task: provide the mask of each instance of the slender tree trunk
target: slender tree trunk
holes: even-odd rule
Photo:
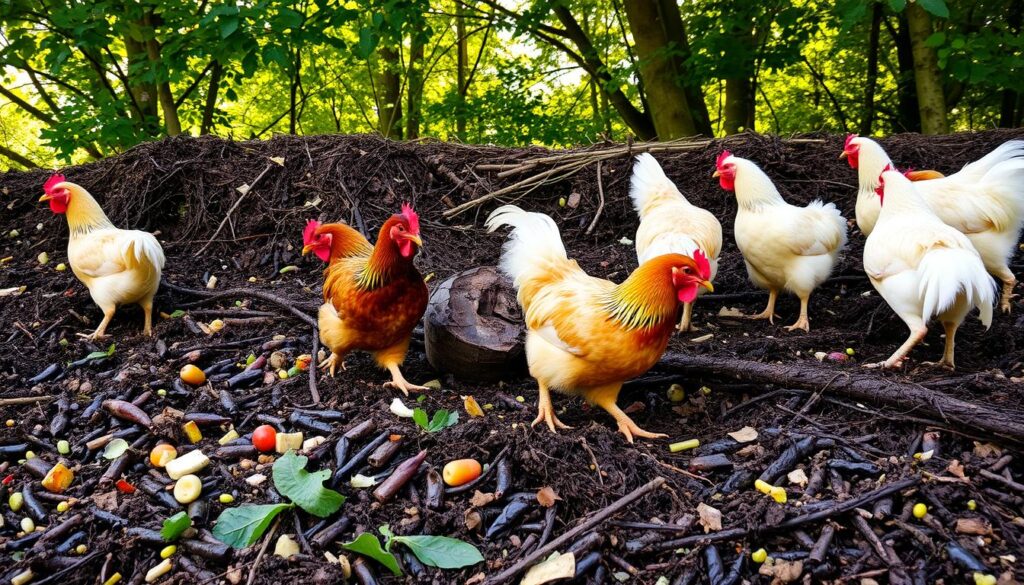
[[[457,86],[456,135],[461,142],[465,142],[467,138],[467,123],[466,99],[468,91],[468,44],[466,23],[464,14],[465,8],[461,2],[457,2],[456,26],[457,44]]]
[[[724,128],[727,135],[735,134],[746,130],[753,131],[756,99],[754,82],[755,68],[754,56],[755,52],[754,25],[753,21],[737,20],[737,23],[730,32],[738,51],[744,56],[741,68],[734,76],[726,78],[726,96],[724,110]]]
[[[380,76],[380,84],[378,110],[379,132],[387,138],[402,139],[402,103],[400,69],[400,58],[398,50],[391,46],[382,46],[379,50],[382,68]]]
[[[159,103],[163,115],[165,130],[169,136],[178,136],[181,132],[181,125],[177,109],[168,79],[164,79],[156,84]],[[158,40],[153,36],[145,40],[146,53],[152,68],[157,69],[161,68],[161,46]],[[147,13],[143,21],[155,34],[155,29],[160,23],[159,17],[155,17],[151,14]]]
[[[293,67],[294,71],[290,86],[289,130],[290,135],[297,135],[298,109],[298,98],[299,88],[301,84],[301,72],[302,64],[301,49],[297,46],[294,53]]]
[[[897,125],[902,131],[911,132],[921,132],[921,122],[914,77],[914,60],[909,31],[905,14],[900,14],[898,18],[898,28],[894,28],[888,20],[883,21],[892,37],[897,50],[898,73],[897,78],[898,114]]]
[[[421,107],[424,84],[422,65],[424,54],[425,31],[422,26],[423,22],[418,22],[412,33],[411,38],[407,86],[406,135],[406,139],[412,140],[420,138]]]
[[[131,109],[132,117],[136,119],[140,127],[150,134],[156,136],[159,132],[154,123],[158,120],[158,113],[157,90],[155,84],[146,82],[138,82],[129,76],[130,81],[128,87],[137,106]],[[149,60],[147,50],[143,43],[137,41],[126,35],[123,39],[130,69],[132,63]],[[140,21],[139,26],[145,26],[144,22]]]
[[[0,145],[0,155],[5,157],[27,169],[32,169],[39,168],[38,164],[17,152]]]
[[[860,134],[867,135],[871,134],[875,113],[875,107],[874,102],[878,76],[879,42],[881,24],[883,12],[883,7],[881,3],[875,2],[872,9],[872,20],[869,34],[868,53],[868,59],[865,84],[863,109],[863,113],[859,128]]]
[[[935,50],[925,44],[933,32],[931,17],[918,3],[909,3],[906,9],[906,13],[914,61],[914,76],[921,118],[922,132],[926,134],[947,134],[949,129],[946,111],[946,103]]]
[[[1018,109],[1018,103],[1020,100],[1020,95],[1017,91],[1007,88],[1002,91],[999,126],[1005,128],[1016,127],[1019,123],[1020,115]],[[1011,0],[1007,18],[1007,22],[1011,31],[1019,36],[1021,32],[1022,20],[1024,20],[1024,0]]]
[[[200,131],[200,135],[205,135],[210,133],[213,128],[213,117],[216,107],[216,103],[223,66],[219,61],[215,61],[212,66],[211,71],[211,76],[203,110]]]
[[[625,0],[624,5],[639,61],[640,72],[644,82],[650,116],[660,140],[670,140],[696,134],[696,127],[687,102],[686,93],[682,85],[682,76],[668,49],[670,41],[667,35],[663,16],[659,10],[659,3],[648,0]]]
[[[706,136],[713,136],[713,130],[711,125],[710,116],[704,96],[701,80],[692,70],[689,63],[692,54],[689,43],[687,30],[677,0],[658,0],[668,40],[676,45],[673,57],[677,70],[681,76],[680,82],[683,86],[689,108],[697,133]]]

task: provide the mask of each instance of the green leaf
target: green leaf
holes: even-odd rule
[[[901,12],[905,9],[907,2],[906,0],[889,0],[889,5],[894,12]]]
[[[428,420],[428,416],[425,410],[420,408],[415,408],[413,414],[413,420],[418,426],[424,430],[429,430]]]
[[[181,536],[181,534],[191,526],[191,520],[186,511],[182,511],[164,520],[160,533],[163,539],[168,542],[172,542]]]
[[[220,35],[223,40],[227,38],[238,29],[240,23],[238,17],[228,17],[220,19],[219,23]]]
[[[426,565],[443,569],[455,569],[473,565],[483,561],[483,556],[475,546],[466,542],[451,537],[423,535],[413,535],[411,536],[393,536],[392,541],[405,545],[420,561]]]
[[[947,6],[945,0],[917,0],[920,5],[924,10],[937,17],[942,18],[949,18],[950,14]]]
[[[179,318],[185,315],[186,314],[184,310],[179,309],[174,311],[170,314],[170,318]]]
[[[379,41],[379,37],[374,29],[369,27],[364,27],[359,30],[359,39],[354,51],[357,57],[364,59],[368,58],[372,53],[376,47]]]
[[[396,576],[402,575],[396,558],[389,552],[383,549],[378,538],[374,535],[369,533],[362,533],[355,540],[349,543],[342,543],[342,548],[373,559],[377,561],[389,569]]]
[[[437,432],[451,426],[455,425],[458,421],[458,413],[455,411],[450,412],[446,410],[442,409],[437,411],[436,411],[429,425],[428,430],[430,432]]]
[[[331,477],[331,470],[322,470],[312,473],[306,471],[307,457],[297,455],[290,449],[273,464],[273,478],[275,486],[279,492],[308,513],[323,518],[328,517],[339,509],[345,500],[344,496],[333,490],[323,487],[322,483]]]
[[[226,509],[220,515],[217,520],[212,532],[217,539],[233,548],[240,549],[248,547],[257,541],[265,532],[274,518],[283,511],[292,508],[294,504],[283,504],[249,505]]]
[[[111,344],[106,351],[100,351],[92,352],[86,356],[85,360],[92,360],[105,359],[114,355],[116,347],[116,344]]]
[[[925,45],[929,47],[936,48],[941,46],[945,43],[946,39],[946,33],[942,32],[936,32],[931,35],[925,40]]]

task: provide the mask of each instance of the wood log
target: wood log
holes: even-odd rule
[[[900,381],[876,371],[837,368],[815,363],[797,362],[786,364],[769,364],[734,358],[686,355],[668,352],[654,369],[660,372],[668,372],[691,376],[713,376],[815,391],[823,389],[827,393],[867,403],[891,407],[910,416],[927,417],[975,433],[983,431],[1015,443],[1024,443],[1024,411],[976,402],[967,402],[946,394],[932,390],[920,384]]]
[[[431,295],[425,316],[424,341],[427,359],[434,369],[470,381],[487,382],[516,377],[526,372],[523,317],[511,281],[494,267],[486,266],[471,269],[455,275],[440,283]]]

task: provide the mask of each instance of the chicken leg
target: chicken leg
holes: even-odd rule
[[[769,290],[769,298],[765,310],[758,314],[744,316],[745,318],[753,320],[762,320],[767,319],[770,323],[774,324],[775,306],[778,294],[777,290],[771,289],[773,290]]]
[[[144,313],[144,322],[143,335],[149,336],[153,336],[152,327],[152,316],[153,304],[152,297],[144,300],[139,303]]]
[[[959,325],[955,322],[942,322],[945,332],[945,343],[943,356],[942,360],[936,363],[930,362],[925,362],[926,365],[936,365],[947,368],[951,370],[955,369],[954,355],[955,339],[956,332]]]
[[[907,340],[886,361],[872,364],[865,364],[869,368],[882,368],[886,369],[897,368],[901,366],[907,355],[926,335],[928,330],[923,322],[914,327],[911,327],[911,333]]]
[[[89,340],[99,340],[107,337],[105,331],[110,322],[115,314],[116,308],[114,305],[109,307],[100,307],[104,314],[104,317],[95,331],[90,334],[78,334],[79,336]]]
[[[556,429],[570,429],[573,428],[561,422],[557,417],[554,410],[550,395],[550,390],[542,383],[539,384],[538,415],[530,426],[535,426],[541,422],[546,423],[551,432],[557,432]]]
[[[641,428],[632,421],[630,417],[617,406],[617,398],[621,387],[620,383],[594,389],[586,392],[585,397],[589,401],[605,410],[616,420],[619,430],[631,445],[634,441],[634,437],[654,439],[667,437],[667,435],[649,432]]]
[[[1014,297],[1013,290],[1017,282],[1013,272],[1005,265],[998,268],[994,271],[995,276],[1003,283],[1000,301],[1000,309],[1005,313],[1011,312],[1011,302]]]
[[[693,306],[693,302],[684,303],[683,313],[677,329],[679,333],[683,333],[695,330],[691,323],[692,319]]]
[[[388,369],[392,376],[392,380],[384,383],[384,388],[396,388],[402,391],[405,396],[408,396],[410,391],[417,392],[428,391],[428,387],[416,385],[412,384],[405,379],[399,367],[404,360],[409,344],[409,338],[391,347],[383,350],[378,351],[373,354],[378,364]]]
[[[801,329],[809,333],[809,320],[808,316],[809,294],[805,296],[801,295],[800,298],[801,305],[799,319],[792,325],[784,328],[788,331],[793,331],[797,329]]]

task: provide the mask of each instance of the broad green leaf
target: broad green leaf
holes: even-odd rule
[[[345,501],[344,496],[333,490],[323,487],[322,483],[331,477],[331,470],[322,470],[312,473],[306,471],[307,457],[297,455],[290,449],[273,464],[273,483],[279,492],[308,513],[324,518],[336,512]]]
[[[929,47],[936,48],[944,44],[946,40],[946,33],[939,31],[941,32],[936,32],[929,36],[925,41],[925,45]]]
[[[393,541],[405,545],[425,565],[446,569],[454,569],[474,565],[484,560],[483,556],[475,546],[466,542],[446,536],[412,535],[410,536],[394,536]]]
[[[413,419],[416,424],[421,428],[425,430],[429,430],[428,416],[425,410],[419,408],[415,408],[413,414]]]
[[[238,17],[228,17],[220,19],[219,24],[220,35],[222,39],[225,39],[232,35],[238,28],[240,23]]]
[[[891,8],[894,12],[901,12],[905,9],[907,1],[905,0],[889,0],[889,4]]]
[[[396,576],[401,575],[401,571],[395,557],[389,552],[383,549],[378,538],[374,535],[369,533],[362,533],[355,540],[349,543],[342,543],[342,548],[368,557],[377,561],[386,567]]]
[[[458,413],[455,411],[450,412],[443,409],[436,411],[429,425],[428,430],[430,432],[437,432],[458,423]]]
[[[945,0],[917,0],[920,5],[924,10],[937,17],[942,18],[949,18],[950,14],[947,6]]]
[[[170,318],[179,318],[185,315],[185,311],[180,309],[178,309],[169,314]]]
[[[249,547],[262,536],[276,516],[283,511],[292,508],[293,504],[283,504],[247,505],[224,510],[218,518],[212,532],[217,539],[234,548],[239,549]]]
[[[191,520],[186,511],[182,511],[164,520],[160,533],[163,539],[168,542],[175,541],[186,530],[191,526]]]

